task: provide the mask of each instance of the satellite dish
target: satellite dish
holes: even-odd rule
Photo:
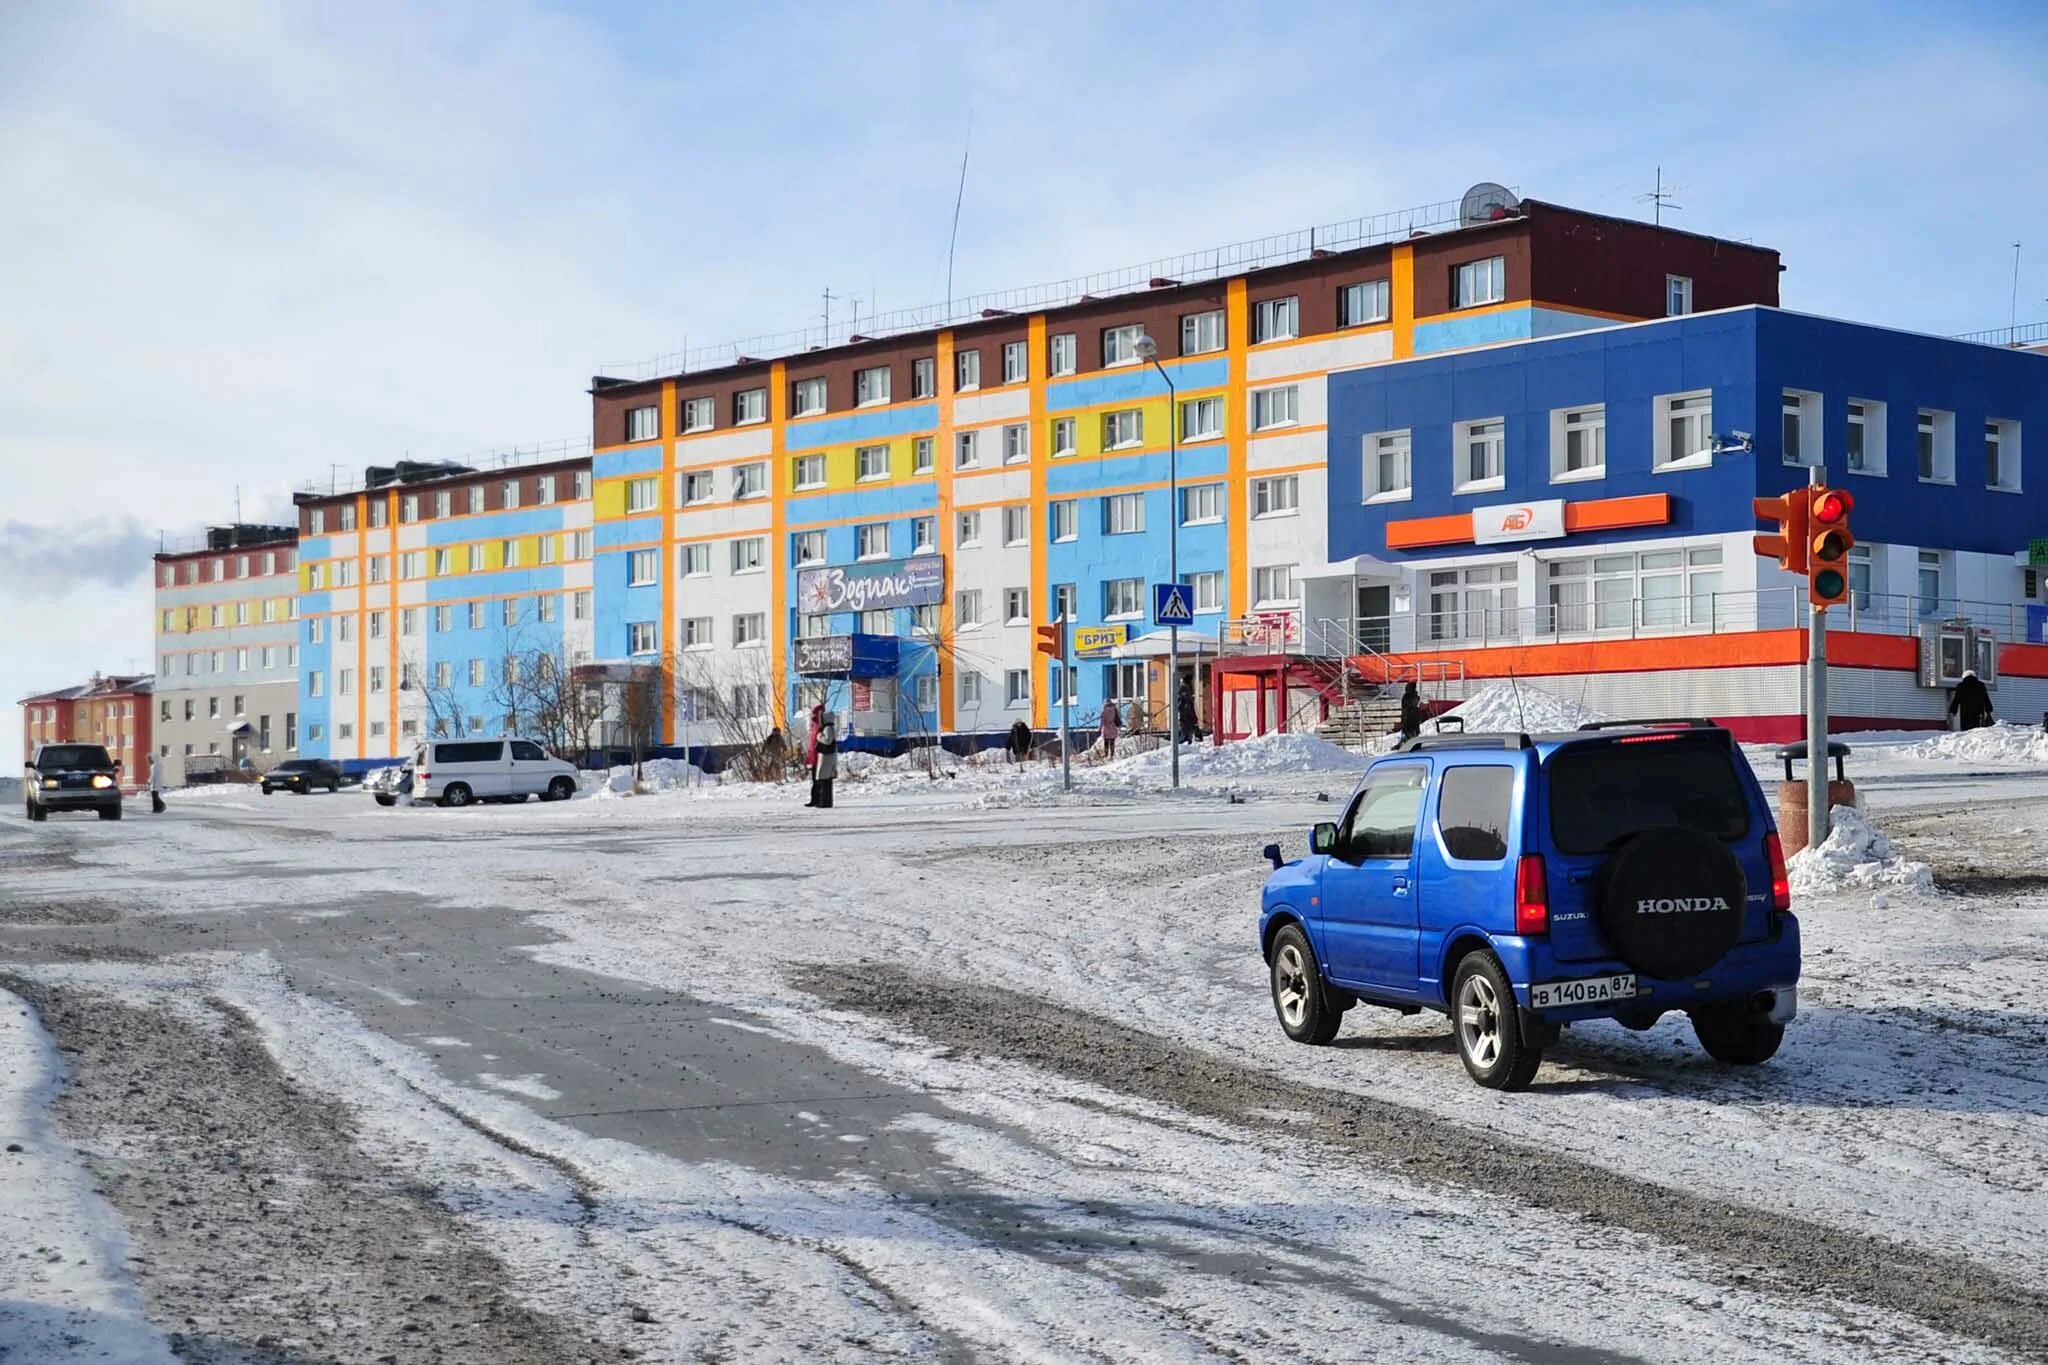
[[[1472,186],[1461,198],[1459,218],[1461,227],[1486,224],[1517,215],[1520,211],[1520,202],[1514,194],[1504,186],[1491,182],[1481,182]]]

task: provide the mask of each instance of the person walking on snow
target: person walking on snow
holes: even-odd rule
[[[147,782],[148,789],[151,800],[152,813],[157,814],[165,813],[166,805],[162,798],[162,783],[159,756],[152,754],[149,759]]]
[[[1106,699],[1101,710],[1099,722],[1100,737],[1106,758],[1114,758],[1116,742],[1120,727],[1120,717],[1115,701],[1111,699]]]
[[[1177,699],[1177,713],[1176,722],[1182,743],[1193,742],[1201,737],[1201,733],[1193,685],[1190,679],[1182,678]]]
[[[1424,709],[1416,683],[1411,681],[1405,685],[1401,700],[1400,731],[1403,741],[1419,736],[1424,716]]]
[[[809,804],[817,808],[830,809],[833,805],[833,784],[836,779],[838,738],[835,718],[819,706],[817,714],[817,721],[813,775],[813,796]]]
[[[1960,728],[1966,730],[1990,725],[1994,719],[1992,703],[1986,686],[1973,669],[1966,669],[1952,693],[1948,709],[1950,715],[1960,714]]]
[[[1123,732],[1135,735],[1147,730],[1147,726],[1144,708],[1140,700],[1134,696],[1126,705],[1123,717]]]
[[[1011,727],[1006,747],[1011,763],[1023,763],[1028,757],[1032,746],[1033,738],[1029,725],[1020,718]]]

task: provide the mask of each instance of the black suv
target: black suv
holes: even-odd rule
[[[343,779],[339,766],[327,760],[300,759],[283,762],[264,773],[260,783],[262,793],[267,796],[279,790],[306,794],[324,787],[330,794],[338,791]]]
[[[23,781],[26,816],[29,821],[44,821],[52,810],[95,810],[102,820],[119,820],[122,814],[122,796],[119,784],[120,765],[98,744],[55,743],[39,745],[25,769]]]

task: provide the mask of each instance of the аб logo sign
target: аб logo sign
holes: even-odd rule
[[[1511,509],[1505,512],[1500,522],[1502,531],[1520,531],[1528,528],[1534,521],[1533,509],[1525,506]]]

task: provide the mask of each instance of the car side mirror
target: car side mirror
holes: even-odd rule
[[[1311,830],[1309,847],[1312,854],[1329,854],[1333,852],[1337,843],[1338,828],[1335,823],[1326,821],[1315,824]]]
[[[1269,843],[1261,849],[1261,855],[1267,859],[1276,871],[1283,866],[1284,860],[1279,843]]]

